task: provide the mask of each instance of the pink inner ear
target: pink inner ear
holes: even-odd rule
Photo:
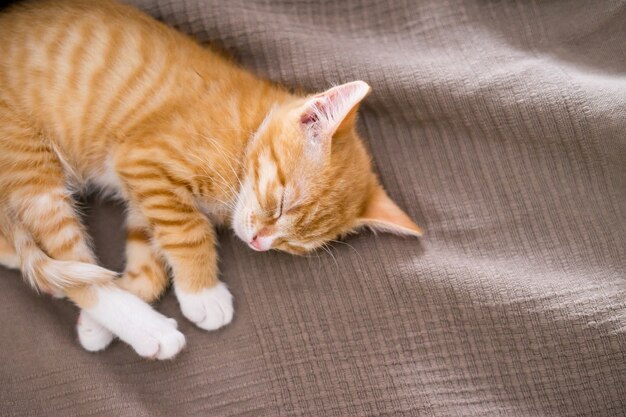
[[[301,123],[307,125],[312,124],[319,121],[319,117],[317,115],[314,111],[310,110],[302,114],[301,119],[300,118]]]
[[[323,107],[322,99],[317,99],[319,100],[309,105],[305,112],[300,116],[300,121],[307,131],[308,143],[310,145],[315,145],[316,153],[321,149],[329,150],[330,137],[326,135],[324,130],[325,128],[324,123],[320,122],[321,117],[326,118],[326,114]],[[320,144],[323,148],[318,148]]]
[[[356,81],[331,88],[323,93],[314,96],[305,104],[305,109],[300,118],[301,123],[308,128],[314,128],[315,136],[324,135],[328,137],[332,136],[342,122],[354,107],[363,99],[370,89],[369,85],[362,81]]]

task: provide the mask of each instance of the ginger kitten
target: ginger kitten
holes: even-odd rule
[[[370,159],[355,130],[356,110],[371,88],[363,81],[350,82],[311,96],[296,95],[254,76],[221,56],[133,8],[110,1],[46,0],[23,3],[0,13],[0,264],[21,270],[25,278],[35,289],[69,298],[82,309],[77,329],[82,346],[91,351],[105,348],[115,336],[131,345],[140,356],[169,359],[182,349],[186,341],[174,322],[148,306],[164,292],[170,269],[183,315],[200,327],[211,331],[229,323],[233,316],[232,295],[218,279],[214,225],[230,225],[238,236],[257,252],[273,249],[299,254],[314,250],[329,241],[365,226],[404,235],[421,235],[421,229],[388,198],[371,169]],[[127,266],[122,276],[98,266],[84,229],[73,207],[72,192],[94,187],[127,203]]]

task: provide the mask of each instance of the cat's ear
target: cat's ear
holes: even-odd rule
[[[394,234],[412,236],[423,236],[423,230],[411,220],[411,218],[390,199],[382,187],[377,185],[368,202],[364,213],[357,221],[357,227],[366,226],[376,231],[390,232]]]
[[[370,91],[370,86],[363,81],[354,81],[334,87],[307,100],[300,116],[300,122],[305,130],[308,139],[317,145],[328,147],[334,134],[353,126],[359,104]]]

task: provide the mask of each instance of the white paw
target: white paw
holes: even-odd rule
[[[149,358],[166,359],[173,358],[185,345],[185,336],[177,330],[177,324],[175,320],[164,316],[154,310],[146,303],[134,295],[114,287],[107,287],[97,289],[98,301],[95,306],[87,310],[88,315],[123,341],[129,344],[141,356]]]
[[[94,320],[89,314],[84,311],[81,311],[77,325],[77,331],[79,340],[84,349],[93,352],[103,350],[110,344],[114,337],[114,334]]]
[[[175,291],[181,307],[182,312],[190,321],[194,322],[197,326],[206,330],[215,330],[231,322],[234,313],[233,304],[233,298],[225,284],[220,282],[214,287],[204,289],[197,293],[190,293],[179,290],[175,285]]]
[[[186,341],[184,335],[177,330],[177,324],[175,320],[162,316],[157,320],[151,320],[142,324],[141,328],[137,329],[137,333],[131,337],[129,337],[125,340],[130,344],[140,356],[159,359],[161,360],[173,358],[185,345]],[[124,340],[121,335],[120,339]]]

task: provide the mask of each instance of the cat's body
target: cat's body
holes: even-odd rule
[[[185,316],[208,331],[226,324],[233,318],[232,297],[217,278],[214,224],[230,225],[254,250],[280,249],[301,254],[364,224],[404,234],[419,234],[419,229],[389,200],[371,172],[369,158],[354,130],[355,110],[370,88],[363,81],[346,84],[315,96],[301,97],[255,77],[226,59],[130,7],[111,2],[71,1],[28,2],[0,15],[0,262],[9,267],[20,267],[32,286],[48,292],[65,294],[83,309],[78,329],[82,345],[94,351],[105,347],[116,334],[143,356],[171,358],[185,345],[174,321],[163,317],[130,292],[150,303],[160,296],[167,284],[166,267],[171,268],[175,290]],[[112,272],[98,267],[71,202],[70,192],[91,187],[122,198],[128,205],[127,268],[119,281]]]
[[[41,130],[71,168],[70,182],[81,188],[88,183],[117,194],[122,188],[111,161],[121,144],[144,149],[153,146],[156,139],[164,142],[156,148],[172,158],[183,155],[190,149],[203,161],[203,174],[216,178],[224,176],[221,182],[236,186],[246,143],[276,100],[286,93],[242,70],[217,54],[131,8],[105,2],[64,2],[73,6],[65,9],[54,2],[42,2],[33,6],[33,11],[19,20],[9,14],[1,21],[0,34],[4,41],[11,32],[12,42],[0,44],[3,59],[0,63],[1,98],[25,118],[36,120]],[[215,189],[216,201],[234,201],[233,189]],[[180,136],[186,136],[186,143],[172,141]],[[198,107],[209,110],[198,114]]]

